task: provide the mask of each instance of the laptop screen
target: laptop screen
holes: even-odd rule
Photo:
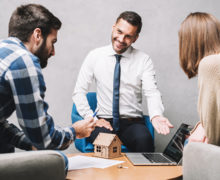
[[[180,159],[181,160],[183,153],[183,149],[185,140],[189,137],[189,134],[192,129],[193,128],[189,125],[185,124],[181,124],[181,125],[169,143],[163,153],[164,154],[169,157],[173,159],[175,162],[179,163]]]

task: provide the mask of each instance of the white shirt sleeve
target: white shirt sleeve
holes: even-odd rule
[[[151,120],[154,116],[159,115],[163,115],[164,107],[162,103],[161,95],[157,87],[157,85],[155,77],[155,73],[152,61],[149,57],[145,62],[142,77],[142,85],[144,96],[146,97],[148,106],[148,110],[150,118]]]
[[[92,82],[93,82],[94,76],[94,70],[93,72],[94,64],[94,59],[92,55],[92,53],[89,53],[82,65],[82,66],[79,73],[74,91],[72,97],[73,100],[76,105],[78,113],[85,119],[87,117],[92,117],[93,113],[93,111],[91,110],[87,100],[86,95],[88,92],[89,87]]]

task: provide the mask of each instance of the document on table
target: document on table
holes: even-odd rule
[[[123,161],[113,160],[101,158],[92,157],[77,155],[79,156],[75,156],[68,158],[69,164],[69,170],[73,170],[89,168],[106,168],[115,165],[120,164],[125,162]]]

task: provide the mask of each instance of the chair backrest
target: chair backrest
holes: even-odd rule
[[[86,94],[88,102],[90,107],[94,112],[97,106],[97,101],[96,92],[89,92],[88,94],[87,92],[87,96]],[[73,104],[72,111],[72,115],[76,115],[80,116],[78,112],[75,104]],[[72,120],[75,120],[73,118],[72,116]]]
[[[183,155],[183,176],[184,180],[215,180],[220,179],[220,168],[219,164],[220,160],[220,147],[215,145],[203,143],[193,142],[187,144],[184,148]]]
[[[97,106],[97,99],[96,92],[91,92],[87,93],[87,99],[90,107],[94,112]]]
[[[21,152],[12,153],[0,154],[0,179],[3,180],[13,180],[15,179],[20,180],[18,179],[27,180],[51,180],[49,179],[56,180],[65,180],[65,169],[64,160],[62,156],[61,156],[59,152],[50,150],[43,150],[39,151],[35,151]]]

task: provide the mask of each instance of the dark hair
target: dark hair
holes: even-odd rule
[[[141,30],[142,26],[142,20],[140,16],[141,15],[139,15],[136,13],[132,11],[126,11],[122,13],[121,13],[117,19],[116,22],[117,23],[121,18],[129,23],[134,26],[137,26],[137,34],[139,34]]]
[[[182,23],[179,32],[179,50],[180,64],[182,68],[189,78],[191,78],[197,75],[198,71],[198,67],[200,62],[204,57],[212,54],[216,54],[220,52],[220,22],[213,16],[211,14],[199,12],[195,12],[188,15],[184,21]]]
[[[34,29],[39,28],[41,29],[42,35],[45,39],[47,36],[51,31],[51,29],[59,30],[62,24],[60,20],[56,17],[47,9],[41,5],[35,4],[28,4],[26,5],[22,5],[15,10],[12,15],[9,22],[9,36],[15,37],[19,38],[22,42],[28,42],[29,38],[34,30]]]

